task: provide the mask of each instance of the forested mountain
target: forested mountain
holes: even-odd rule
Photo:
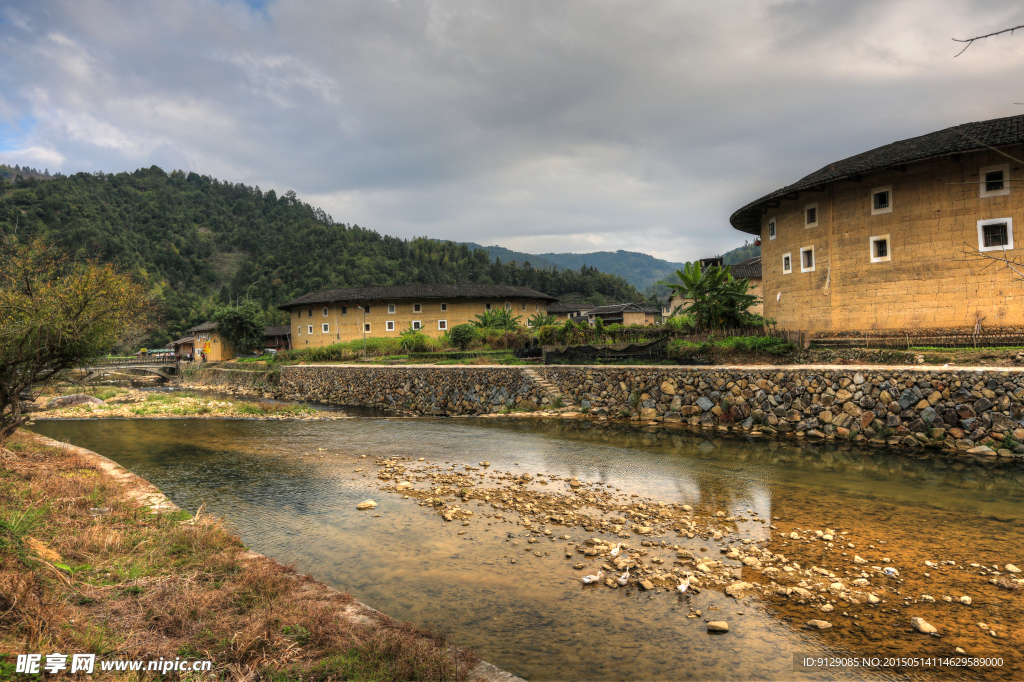
[[[505,262],[513,260],[520,264],[527,262],[534,267],[550,267],[576,269],[585,266],[594,267],[603,272],[620,276],[639,289],[644,290],[667,278],[674,278],[676,270],[683,268],[685,263],[667,261],[647,254],[622,250],[585,253],[554,253],[532,254],[514,251],[498,246],[483,246],[469,241],[466,245],[473,249],[483,249],[489,252],[492,260],[498,258]],[[750,243],[723,254],[724,264],[733,264],[759,254],[759,248]],[[701,257],[710,257],[716,254],[705,254]]]
[[[25,166],[14,165],[13,167],[6,164],[0,164],[0,179],[8,179],[12,180],[16,179],[19,175],[23,178],[31,178],[48,180],[55,176],[50,175],[47,168],[43,171]]]
[[[114,262],[139,274],[162,304],[164,329],[148,342],[160,346],[191,326],[205,320],[215,303],[248,298],[261,302],[270,323],[281,316],[275,305],[309,292],[333,287],[429,283],[490,283],[526,286],[559,297],[571,297],[599,304],[610,301],[641,301],[645,298],[624,279],[589,266],[574,270],[530,267],[489,259],[487,252],[452,242],[421,238],[407,240],[383,235],[362,227],[335,222],[327,213],[300,201],[291,190],[278,198],[276,193],[178,170],[168,174],[156,166],[131,173],[58,175],[48,180],[0,181],[0,230],[20,240],[40,236],[79,256]]]

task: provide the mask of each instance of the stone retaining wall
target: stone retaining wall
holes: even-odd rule
[[[544,378],[564,393],[566,400],[591,416],[687,423],[696,426],[777,433],[784,436],[830,439],[868,440],[892,445],[940,447],[1011,457],[1024,450],[1024,372],[1003,370],[939,370],[908,368],[827,368],[743,367],[733,368],[564,366],[539,368],[450,366],[446,367],[382,367],[309,365],[282,368],[281,391],[289,398],[352,406],[363,406],[436,415],[480,415],[512,409],[544,409],[555,400],[537,381]]]
[[[181,382],[191,385],[276,395],[279,391],[280,372],[276,370],[270,371],[265,370],[255,371],[232,369],[199,365],[192,367],[183,367],[181,375]]]

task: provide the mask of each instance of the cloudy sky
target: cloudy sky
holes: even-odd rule
[[[969,121],[1024,113],[1024,31],[977,42],[960,57],[952,40],[1024,24],[1024,2],[998,0],[586,1],[390,0],[164,0],[152,2],[89,0],[0,1],[0,161],[63,172],[132,170],[154,164],[297,194],[340,220],[400,236],[422,235],[500,245],[529,252],[628,249],[678,261],[709,255],[740,245],[746,236],[729,228],[728,217],[739,206],[833,161],[881,144]]]

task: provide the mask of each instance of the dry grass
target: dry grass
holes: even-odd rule
[[[110,478],[88,458],[37,445],[29,436],[16,435],[0,455],[0,652],[92,652],[102,658],[183,658],[212,660],[218,677],[239,680],[461,680],[476,660],[470,653],[458,652],[458,661],[439,635],[379,615],[343,594],[266,558],[252,554],[214,518],[192,519],[186,512],[154,513],[134,499],[128,486]],[[9,661],[0,664],[0,678],[9,679],[14,670]]]

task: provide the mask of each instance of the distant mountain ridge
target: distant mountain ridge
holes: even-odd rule
[[[622,250],[585,253],[554,253],[532,254],[515,251],[499,246],[484,246],[471,242],[464,242],[472,250],[482,249],[489,252],[491,260],[500,259],[504,264],[514,260],[518,266],[528,262],[533,268],[549,268],[577,270],[584,265],[594,267],[603,272],[621,276],[634,286],[642,290],[660,281],[670,278],[675,279],[675,272],[684,267],[685,263],[668,261],[643,253]],[[761,249],[751,243],[722,254],[725,264],[731,264],[759,254]]]

